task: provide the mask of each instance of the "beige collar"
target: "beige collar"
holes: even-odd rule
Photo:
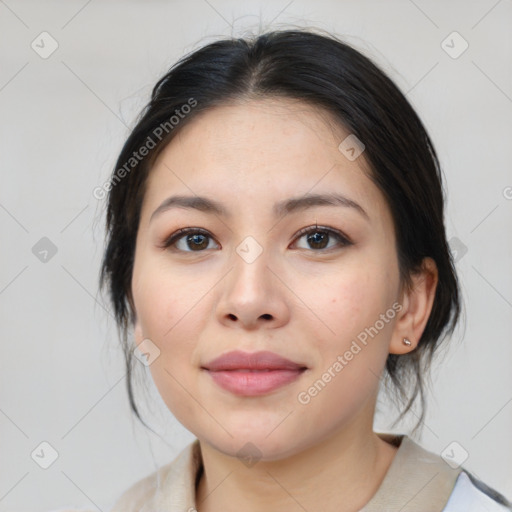
[[[445,508],[461,470],[460,468],[452,469],[440,456],[426,450],[405,435],[377,434],[384,440],[399,447],[382,483],[376,493],[360,512],[390,512],[394,511],[407,512],[440,512]]]
[[[401,435],[378,433],[381,438],[399,448],[377,492],[360,512],[391,512],[395,511],[406,512],[441,512],[447,503],[461,469],[453,469],[439,456],[424,449],[407,436]],[[202,461],[199,441],[197,439],[181,451],[174,461],[160,468],[152,474],[134,484],[119,498],[111,512],[155,512],[188,512],[195,511],[195,497],[197,480],[202,470]]]

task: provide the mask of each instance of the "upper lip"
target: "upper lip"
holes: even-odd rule
[[[235,370],[243,369],[254,370],[291,370],[306,369],[305,365],[291,361],[270,351],[262,351],[250,353],[237,350],[228,352],[201,366],[210,371]]]

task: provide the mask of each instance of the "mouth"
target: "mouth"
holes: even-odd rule
[[[269,351],[251,353],[236,351],[222,355],[200,368],[207,372],[218,386],[236,395],[243,396],[257,396],[269,393],[295,381],[308,369],[304,364],[294,362]]]

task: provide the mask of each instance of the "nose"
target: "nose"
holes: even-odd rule
[[[221,286],[222,292],[217,305],[217,316],[219,321],[227,326],[252,330],[260,328],[277,328],[287,323],[290,317],[287,288],[283,283],[283,277],[269,265],[276,266],[270,263],[264,250],[261,255],[254,261],[248,262],[235,253],[232,267],[223,281]]]

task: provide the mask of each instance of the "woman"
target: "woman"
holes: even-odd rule
[[[100,281],[108,290],[122,334],[128,374],[128,390],[133,410],[142,421],[133,398],[131,378],[135,358],[147,365],[163,400],[178,420],[197,437],[175,460],[129,488],[118,500],[113,511],[214,511],[247,510],[400,511],[511,510],[505,498],[476,479],[456,461],[427,452],[407,436],[373,432],[373,422],[381,375],[395,387],[397,400],[403,401],[402,418],[418,398],[424,415],[424,379],[436,350],[456,325],[460,308],[458,283],[445,235],[441,173],[435,150],[418,116],[392,81],[368,59],[335,37],[306,30],[270,32],[251,39],[230,39],[209,44],[179,61],[155,86],[150,101],[122,149],[108,187],[107,242]]]

